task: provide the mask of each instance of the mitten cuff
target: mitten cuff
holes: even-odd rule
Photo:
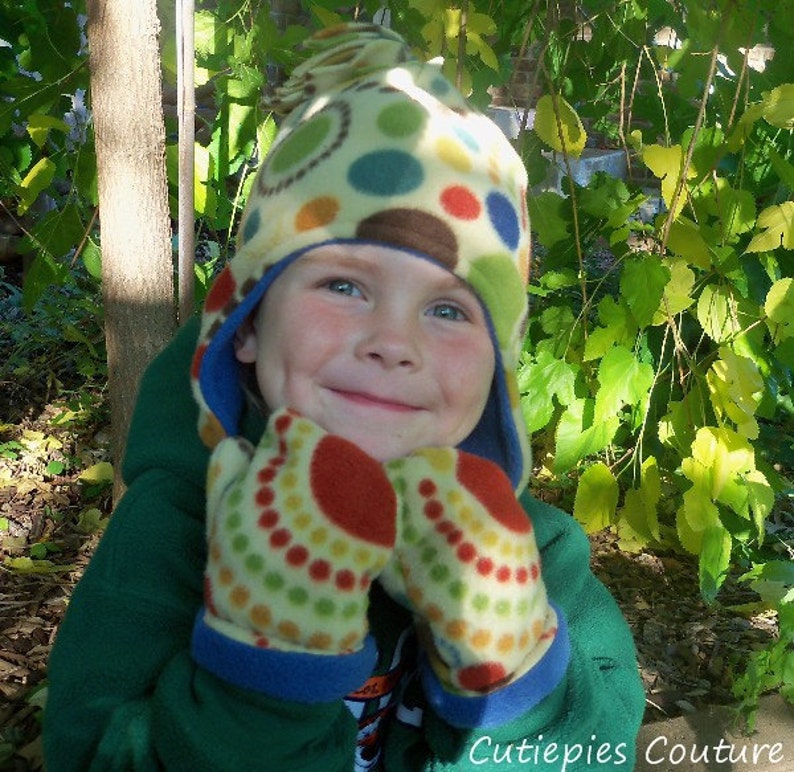
[[[566,620],[562,611],[555,605],[550,603],[557,616],[557,629],[554,640],[540,660],[523,675],[499,689],[480,696],[466,696],[452,693],[446,689],[426,659],[422,664],[421,677],[425,693],[431,706],[447,723],[460,728],[491,728],[510,722],[528,711],[553,692],[565,675],[570,657],[570,644]]]
[[[307,703],[325,702],[340,699],[361,686],[371,674],[377,660],[377,649],[373,638],[367,635],[360,651],[347,654],[316,654],[305,652],[290,652],[253,646],[229,637],[208,625],[205,619],[206,610],[202,608],[196,618],[192,636],[191,653],[195,662],[221,679],[235,686],[263,693],[285,700]]]

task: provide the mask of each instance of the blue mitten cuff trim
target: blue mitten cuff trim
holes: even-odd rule
[[[550,604],[556,612],[558,625],[554,641],[540,660],[525,674],[518,679],[495,691],[479,696],[462,696],[446,690],[425,657],[421,669],[421,679],[428,702],[439,715],[448,723],[459,728],[491,728],[505,724],[526,713],[552,692],[559,684],[566,672],[570,656],[570,644],[567,625],[563,612],[554,604]]]
[[[307,703],[325,702],[343,698],[363,684],[372,673],[377,657],[377,648],[373,638],[368,635],[361,650],[350,654],[329,655],[281,651],[275,649],[259,648],[230,638],[207,625],[205,618],[206,611],[203,607],[197,615],[192,634],[191,653],[195,662],[221,679],[238,687],[263,693],[285,700]]]

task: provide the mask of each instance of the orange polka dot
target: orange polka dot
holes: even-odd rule
[[[446,633],[448,637],[454,640],[460,640],[465,637],[467,625],[465,620],[457,619],[449,622],[446,627]]]
[[[249,616],[254,627],[259,630],[264,629],[270,626],[272,619],[272,615],[268,606],[258,604],[253,606],[249,613]]]
[[[490,644],[492,637],[491,632],[485,629],[477,629],[471,637],[471,644],[477,649],[482,649],[486,647]]]
[[[290,642],[299,642],[301,634],[298,625],[293,622],[288,620],[284,620],[278,624],[277,628],[281,637]]]
[[[502,635],[498,640],[496,646],[497,650],[502,654],[507,654],[514,650],[515,646],[515,637],[511,634],[507,633]]]
[[[424,609],[424,613],[430,623],[436,623],[443,620],[444,616],[443,612],[441,608],[434,604],[430,604]]]
[[[311,649],[321,650],[325,651],[330,649],[332,645],[332,640],[330,634],[319,632],[317,632],[310,636],[307,642],[307,647]]]
[[[219,583],[222,585],[227,586],[231,584],[234,578],[233,572],[227,567],[221,567],[219,571]]]
[[[360,641],[360,635],[355,632],[350,632],[339,640],[339,650],[342,652],[348,652],[357,648]]]
[[[325,226],[334,221],[339,211],[339,203],[336,198],[328,196],[321,196],[306,203],[298,212],[295,218],[295,228],[297,232],[304,232],[316,228]]]
[[[250,597],[250,592],[246,587],[238,585],[232,591],[230,595],[230,601],[232,605],[238,608],[242,608],[247,605]]]

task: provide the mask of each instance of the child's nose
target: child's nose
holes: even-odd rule
[[[377,362],[389,369],[398,367],[409,368],[420,367],[422,361],[420,331],[417,325],[406,315],[386,310],[382,310],[372,315],[368,322],[368,327],[358,346],[358,355]]]

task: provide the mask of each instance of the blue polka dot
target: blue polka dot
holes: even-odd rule
[[[506,196],[497,192],[491,192],[486,199],[486,204],[490,221],[496,231],[504,243],[513,251],[518,245],[520,234],[519,219],[514,207]]]
[[[243,237],[242,244],[246,243],[254,237],[258,231],[260,226],[260,215],[258,209],[254,209],[249,213],[244,226],[242,235]]]
[[[348,181],[358,191],[369,195],[384,196],[399,195],[409,193],[420,187],[424,180],[424,172],[421,163],[408,153],[396,150],[383,150],[369,153],[356,160],[348,170]]]
[[[465,130],[460,127],[455,127],[455,132],[462,141],[472,150],[479,153],[480,146],[475,137]]]

